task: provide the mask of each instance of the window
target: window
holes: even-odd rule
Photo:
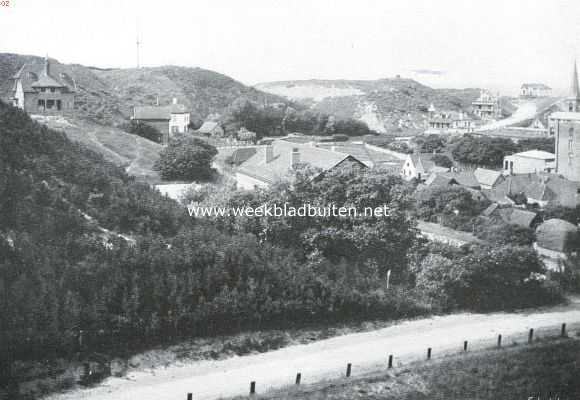
[[[41,88],[41,90],[40,88],[41,92],[46,92],[46,88]]]
[[[39,100],[38,101],[38,107],[40,108],[44,108],[45,106],[45,100],[41,99]]]
[[[50,88],[50,92],[53,93],[54,93],[56,89],[54,88]]]
[[[55,100],[47,100],[46,105],[47,108],[50,109],[54,108],[55,104]]]

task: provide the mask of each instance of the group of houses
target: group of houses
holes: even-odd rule
[[[433,103],[429,106],[428,110],[427,127],[426,134],[461,134],[474,132],[476,128],[488,122],[501,118],[502,112],[499,94],[495,95],[486,90],[482,90],[479,97],[472,102],[472,116],[466,112],[460,111],[437,110]]]

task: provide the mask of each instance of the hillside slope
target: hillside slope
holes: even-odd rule
[[[367,123],[370,128],[380,132],[390,132],[394,130],[423,129],[426,120],[428,107],[432,102],[437,109],[444,110],[468,111],[472,101],[479,96],[479,89],[433,89],[410,79],[395,78],[365,81],[361,80],[321,80],[287,81],[263,83],[254,86],[259,90],[284,97],[291,100],[305,104],[318,111],[336,115],[343,118],[355,118]]]
[[[242,96],[257,102],[272,101],[281,101],[281,97],[263,93],[256,89],[247,86],[225,75],[199,68],[169,66],[134,69],[104,69],[73,64],[62,64],[51,58],[51,70],[66,73],[74,79],[77,85],[76,107],[78,117],[106,125],[119,125],[131,115],[133,105],[154,105],[159,98],[160,104],[167,104],[176,98],[191,109],[193,121],[200,121],[212,113],[221,113],[237,98]],[[7,99],[12,87],[11,78],[24,63],[43,63],[43,58],[34,56],[0,53],[0,98]]]

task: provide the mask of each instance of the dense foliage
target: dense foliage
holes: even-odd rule
[[[465,135],[450,146],[452,151],[453,156],[456,160],[466,164],[489,167],[494,168],[501,167],[504,157],[514,153],[537,149],[553,153],[555,150],[553,138],[533,138],[520,140],[517,144],[512,139],[489,137],[478,137],[469,135]]]
[[[453,147],[452,152],[454,159],[463,163],[480,166],[493,167],[499,167],[502,165],[504,156],[514,153],[518,151],[516,144],[511,139],[488,137],[478,137],[466,135],[455,143]]]
[[[122,126],[123,130],[129,133],[134,134],[157,143],[160,143],[162,139],[162,135],[160,131],[154,127],[148,124],[144,123],[140,121],[135,121],[131,120],[130,122]]]
[[[217,149],[201,139],[188,137],[175,137],[169,143],[161,152],[159,160],[156,162],[154,168],[160,172],[161,177],[165,180],[208,181],[212,176],[212,163],[213,159],[217,154]]]
[[[231,104],[222,121],[228,136],[234,136],[241,126],[256,133],[258,139],[267,136],[279,136],[294,132],[298,132],[310,135],[325,135],[341,134],[351,136],[360,136],[372,133],[367,125],[360,121],[352,119],[339,119],[327,114],[306,110],[298,109],[284,105],[260,105],[245,98],[239,98]]]

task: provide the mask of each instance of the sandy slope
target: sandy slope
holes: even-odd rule
[[[347,335],[320,341],[311,344],[287,347],[276,351],[218,361],[206,361],[131,374],[126,379],[110,378],[98,387],[52,396],[51,400],[89,399],[94,400],[144,400],[185,399],[187,391],[193,393],[195,399],[207,399],[248,394],[249,381],[256,380],[258,392],[291,384],[298,370],[302,373],[304,384],[326,379],[337,378],[344,374],[346,363],[351,362],[355,373],[383,368],[388,354],[395,354],[395,363],[408,362],[423,357],[428,346],[434,347],[434,355],[447,351],[457,350],[465,339],[473,343],[493,343],[498,333],[502,334],[507,345],[517,334],[519,339],[532,326],[541,336],[542,328],[555,327],[563,322],[580,325],[580,301],[565,306],[527,313],[461,314],[410,321],[376,331]]]

